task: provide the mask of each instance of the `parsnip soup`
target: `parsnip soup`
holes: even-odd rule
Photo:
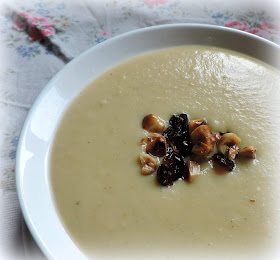
[[[75,243],[89,258],[152,259],[276,259],[280,219],[279,189],[280,169],[280,85],[280,76],[279,71],[257,60],[239,53],[213,47],[199,46],[186,46],[149,53],[135,57],[107,71],[95,80],[75,99],[66,112],[58,129],[53,144],[51,158],[51,182],[54,200],[63,225]],[[236,167],[233,171],[223,174],[217,174],[213,169],[212,160],[202,162],[200,166],[201,174],[191,183],[184,180],[178,180],[170,187],[160,186],[156,180],[156,172],[148,176],[141,175],[141,168],[138,159],[143,148],[139,145],[139,141],[150,134],[142,128],[142,119],[151,112],[167,122],[173,114],[187,113],[192,119],[205,118],[213,132],[234,132],[241,140],[241,147],[253,145],[258,151],[255,159],[236,158]]]

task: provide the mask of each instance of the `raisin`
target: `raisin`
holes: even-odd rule
[[[185,165],[183,157],[178,153],[174,151],[171,147],[168,147],[167,152],[162,162],[157,171],[157,179],[158,183],[164,186],[170,186],[174,184],[172,183],[180,178],[182,178],[185,173]]]
[[[162,137],[158,138],[155,142],[153,151],[153,155],[160,157],[164,156],[166,152],[166,141],[164,137]]]
[[[152,136],[148,141],[146,149],[146,152],[152,155],[160,157],[164,156],[166,152],[166,140],[164,136]]]
[[[182,155],[184,157],[190,154],[191,154],[192,149],[193,145],[191,141],[189,139],[185,138],[185,140],[176,141],[174,144],[175,146],[178,150],[181,156]]]
[[[217,153],[212,156],[213,160],[221,165],[228,170],[231,171],[235,169],[235,163],[234,161],[227,158],[226,155],[225,155],[221,153]]]
[[[163,164],[161,164],[158,169],[157,172],[157,180],[160,185],[165,186],[169,186],[173,185],[173,181],[171,177],[171,173],[172,174],[169,170],[167,166]]]
[[[188,116],[186,114],[182,114],[178,115],[174,114],[169,121],[169,125],[167,129],[163,132],[163,136],[166,138],[167,142],[172,144],[176,150],[178,150],[180,155],[185,156],[191,153],[192,146],[193,146],[190,139],[189,128],[188,122],[189,122]]]

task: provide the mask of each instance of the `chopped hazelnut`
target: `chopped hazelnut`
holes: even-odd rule
[[[203,143],[209,146],[209,152],[211,152],[214,150],[214,146],[216,142],[216,140],[212,132],[210,127],[207,125],[202,125],[198,127],[191,133],[191,140],[194,145],[198,144]],[[203,146],[206,148],[204,145]]]
[[[251,158],[255,158],[256,156],[256,148],[253,146],[246,146],[248,147],[244,147],[239,154],[239,156],[244,157]]]
[[[237,154],[238,154],[239,148],[235,145],[230,147],[229,146],[228,153],[228,159],[233,160],[235,159]]]
[[[139,141],[139,145],[147,145],[150,141],[151,143],[151,140],[157,137],[159,137],[159,135],[155,134],[153,134],[153,135],[142,138],[140,142]]]
[[[225,155],[228,154],[228,158],[231,159],[235,159],[236,156],[238,152],[241,141],[241,140],[236,134],[232,133],[227,133],[223,135],[222,136],[220,140],[219,140],[217,145],[219,152],[220,152]]]
[[[191,133],[198,127],[202,125],[207,125],[207,121],[203,119],[197,119],[195,120],[191,120],[189,123],[189,132]]]
[[[142,175],[149,175],[156,171],[158,165],[157,163],[157,159],[145,153],[140,153],[139,159],[142,167],[141,172]]]
[[[152,114],[148,114],[150,115],[145,116],[142,122],[142,128],[150,132],[161,133],[164,131],[165,125],[164,120],[163,120],[159,117],[156,116]]]
[[[210,153],[210,146],[202,142],[197,143],[199,144],[194,145],[192,149],[192,153],[193,153],[200,156],[204,156]]]
[[[221,139],[221,134],[218,132],[214,134],[214,136],[217,142],[218,141]]]
[[[160,157],[164,156],[166,152],[166,149],[167,145],[166,140],[164,136],[158,136],[154,135],[149,139],[148,139],[147,143],[146,152],[152,155]]]
[[[189,161],[186,163],[187,169],[186,180],[189,182],[193,182],[195,178],[199,175],[200,175],[201,171],[200,173],[200,166],[197,162],[193,161]]]

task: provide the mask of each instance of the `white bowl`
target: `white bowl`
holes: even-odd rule
[[[65,111],[74,98],[94,79],[109,68],[136,55],[164,48],[193,44],[216,46],[238,51],[252,56],[280,69],[279,57],[280,53],[280,46],[254,35],[233,29],[209,25],[189,24],[176,24],[151,27],[130,32],[108,40],[88,50],[65,66],[48,84],[39,96],[29,112],[20,137],[17,154],[16,167],[16,173],[17,189],[23,214],[30,231],[43,252],[48,258],[61,259],[81,259],[86,258],[83,254],[75,245],[63,227],[54,207],[51,191],[49,163],[50,157],[51,144],[60,121]]]

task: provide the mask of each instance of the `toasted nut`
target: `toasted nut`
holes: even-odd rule
[[[142,167],[141,172],[142,175],[149,175],[156,171],[158,165],[157,163],[157,159],[145,153],[140,153],[139,159]]]
[[[151,140],[156,138],[160,136],[156,134],[153,134],[153,135],[142,138],[140,142],[137,144],[142,145],[147,145],[150,141],[151,143]]]
[[[192,149],[192,153],[193,153],[200,156],[204,156],[210,153],[211,151],[209,150],[211,150],[210,146],[202,142],[197,143],[199,144],[194,145]]]
[[[217,142],[218,141],[221,139],[221,134],[218,132],[214,134],[214,136]]]
[[[228,153],[228,159],[233,160],[235,159],[237,154],[238,154],[239,148],[235,145],[230,147],[229,146]]]
[[[166,148],[167,146],[166,140],[164,136],[158,136],[154,135],[149,139],[148,140],[146,150],[146,152],[152,155],[160,157],[164,156],[166,152]]]
[[[186,164],[187,168],[186,179],[188,182],[193,182],[196,177],[201,174],[200,170],[200,166],[197,162],[193,161],[188,161]]]
[[[246,146],[248,147],[244,147],[239,154],[239,156],[250,158],[255,158],[256,156],[256,148],[253,146]]]
[[[216,142],[216,140],[211,130],[211,128],[207,125],[202,125],[198,127],[191,133],[191,139],[194,145],[201,143],[203,143],[209,146],[209,152],[211,152],[214,150],[214,146]]]
[[[163,120],[159,117],[156,116],[152,114],[148,114],[150,115],[145,116],[142,122],[142,127],[146,130],[150,132],[162,133],[164,131],[165,125],[164,120]]]
[[[241,141],[241,140],[236,134],[232,133],[227,133],[223,135],[222,136],[217,145],[219,152],[220,152],[225,155],[226,154],[229,152],[230,147],[234,147],[234,145],[236,150],[237,148],[237,151],[234,157],[234,159],[238,151]],[[232,149],[232,157],[234,153]]]
[[[201,125],[207,125],[207,121],[203,119],[198,119],[194,120],[191,120],[189,123],[189,132],[192,133],[195,129]]]

